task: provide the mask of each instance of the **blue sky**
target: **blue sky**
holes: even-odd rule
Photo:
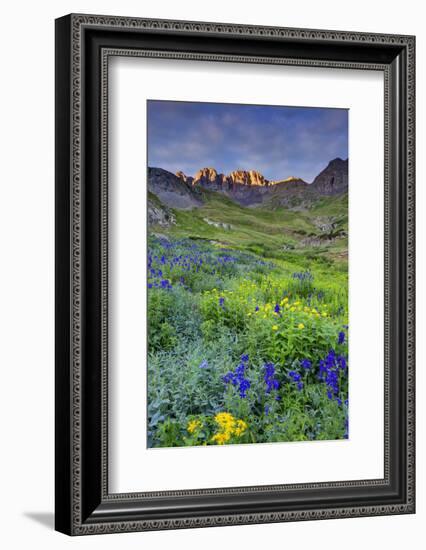
[[[348,111],[344,109],[248,105],[163,101],[149,100],[147,104],[148,116],[148,165],[163,168],[175,173],[180,170],[192,176],[202,167],[213,167],[226,174],[236,169],[257,170],[270,180],[277,180],[296,175],[309,183],[335,157],[348,158]]]

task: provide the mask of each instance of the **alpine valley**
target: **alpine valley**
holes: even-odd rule
[[[343,439],[348,437],[348,206],[348,160],[332,159],[310,184],[294,176],[271,182],[256,170],[237,170],[225,175],[212,168],[203,168],[193,176],[180,172],[174,174],[161,168],[148,167],[148,243],[147,266],[148,305],[148,447],[197,446]]]
[[[258,254],[265,258],[283,259],[301,255],[306,259],[342,264],[347,263],[348,199],[348,161],[336,157],[309,183],[293,175],[277,181],[269,181],[257,170],[236,170],[226,175],[213,168],[202,168],[193,176],[179,172],[175,174],[158,167],[148,167],[148,219],[151,236],[199,239],[215,245],[224,246]]]

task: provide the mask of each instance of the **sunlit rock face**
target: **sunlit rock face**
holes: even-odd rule
[[[250,171],[242,170],[237,170],[230,173],[228,177],[229,177],[233,184],[245,185],[252,186],[268,186],[269,182],[261,173],[255,170],[248,170]]]
[[[148,168],[148,189],[159,197],[164,204],[172,208],[185,209],[201,206],[203,202],[203,190],[222,193],[232,200],[244,206],[256,206],[260,205],[279,206],[284,206],[295,209],[308,209],[322,196],[346,193],[348,189],[348,161],[337,158],[328,163],[311,184],[295,176],[273,181],[266,179],[258,170],[234,170],[227,175],[219,172],[213,167],[203,167],[192,177],[179,170],[176,175],[161,168]]]

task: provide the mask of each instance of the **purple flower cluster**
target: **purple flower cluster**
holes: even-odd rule
[[[161,279],[160,281],[156,281],[148,283],[148,287],[149,289],[154,288],[160,288],[166,290],[170,290],[173,288],[172,285],[168,279]]]
[[[279,382],[275,377],[275,368],[273,363],[267,363],[263,366],[264,372],[264,379],[266,386],[266,393],[270,394],[269,393],[273,390],[275,390],[279,389]]]
[[[300,363],[301,367],[306,371],[310,370],[312,367],[312,362],[308,359],[304,359],[300,361]]]
[[[347,375],[347,365],[346,358],[342,355],[338,355],[332,348],[325,358],[319,362],[319,371],[318,378],[323,381],[324,381],[327,387],[327,395],[329,399],[336,399],[339,405],[341,405],[341,400],[339,396],[341,378]]]
[[[298,373],[295,371],[290,371],[288,375],[290,378],[292,382],[296,383],[298,391],[300,391],[303,389],[304,385],[302,381],[302,377],[300,373]]]
[[[246,372],[247,365],[249,358],[247,354],[241,355],[241,361],[234,371],[230,371],[222,378],[225,384],[231,383],[238,388],[239,394],[242,399],[246,398],[247,392],[251,385],[250,380],[246,376],[245,370]]]
[[[224,266],[228,264],[234,264],[240,260],[236,257],[225,253],[213,254],[209,251],[204,251],[197,246],[189,241],[181,241],[171,242],[164,240],[160,240],[156,242],[161,252],[156,254],[150,249],[147,257],[148,279],[148,288],[158,288],[169,289],[173,287],[161,285],[161,280],[166,280],[163,275],[165,269],[173,281],[174,280],[180,279],[180,284],[184,285],[184,280],[182,276],[182,272],[193,272],[198,273],[201,269],[205,272],[213,275]],[[181,253],[183,249],[186,253]]]
[[[296,272],[292,274],[293,279],[297,279],[302,282],[312,282],[314,277],[313,277],[312,273],[308,270],[309,271],[300,272]]]
[[[183,275],[188,274],[187,281],[190,285],[190,274],[201,273],[216,276],[220,279],[224,272],[228,274],[231,269],[239,269],[246,264],[250,265],[257,264],[274,267],[272,263],[254,259],[253,255],[228,249],[212,250],[194,243],[189,239],[170,241],[164,239],[150,238],[150,246],[147,257],[148,288],[163,288],[168,290],[172,287],[165,287],[161,286],[161,280],[170,280],[170,284],[177,282],[188,290],[191,290],[190,286],[185,285]]]
[[[204,359],[200,364],[199,367],[201,369],[208,369],[209,367],[208,361]]]

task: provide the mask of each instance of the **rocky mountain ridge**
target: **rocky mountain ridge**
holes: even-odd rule
[[[337,158],[329,162],[326,168],[319,173],[311,184],[299,178],[292,176],[282,180],[274,181],[267,180],[261,173],[255,170],[236,170],[227,175],[217,172],[216,168],[208,167],[202,168],[192,178],[181,171],[174,174],[161,168],[148,168],[148,190],[159,198],[162,203],[171,208],[188,209],[201,206],[203,202],[202,189],[225,194],[229,198],[243,206],[252,207],[264,204],[300,208],[308,208],[312,202],[325,195],[334,195],[346,192],[348,188],[348,160]]]
[[[235,170],[226,175],[222,173],[218,173],[216,169],[211,167],[206,167],[199,170],[194,177],[189,176],[181,171],[176,172],[176,176],[184,182],[194,186],[198,185],[215,190],[231,190],[236,186],[240,185],[254,187],[269,187],[276,185],[291,183],[295,181],[307,184],[302,179],[292,176],[283,180],[276,181],[268,180],[258,170]]]

